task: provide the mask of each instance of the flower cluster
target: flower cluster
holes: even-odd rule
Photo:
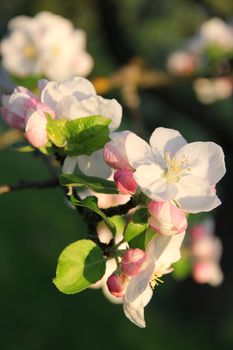
[[[219,263],[222,253],[222,245],[220,239],[214,235],[214,225],[212,219],[207,219],[201,223],[193,227],[191,231],[191,249],[192,269],[193,277],[196,282],[201,284],[206,283],[212,286],[217,286],[221,284],[223,280],[223,274],[219,265]]]
[[[221,147],[212,142],[195,142],[188,144],[178,131],[161,127],[155,129],[148,143],[131,131],[116,131],[120,124],[122,115],[122,108],[116,100],[105,99],[97,95],[93,85],[83,77],[75,77],[59,83],[54,81],[41,80],[38,85],[39,95],[34,94],[26,88],[16,87],[12,94],[3,96],[3,106],[1,110],[3,117],[9,126],[24,130],[26,138],[33,146],[40,149],[52,144],[56,156],[61,155],[63,160],[61,180],[65,180],[64,186],[76,186],[78,195],[71,198],[71,205],[84,208],[89,211],[88,220],[90,219],[90,211],[94,212],[94,220],[99,215],[104,222],[104,227],[110,229],[110,235],[102,244],[103,251],[90,239],[78,241],[65,248],[59,259],[56,277],[54,281],[58,289],[67,294],[77,293],[88,287],[102,286],[106,294],[111,294],[113,299],[122,302],[125,314],[131,321],[140,327],[145,327],[144,308],[152,297],[154,288],[163,281],[162,276],[172,271],[172,264],[181,258],[180,250],[188,226],[187,217],[189,213],[207,212],[215,208],[221,203],[216,193],[216,185],[225,173],[224,155]],[[111,203],[122,204],[125,209],[120,241],[116,237],[116,225],[112,217],[104,209]],[[201,259],[202,267],[207,260],[195,255],[195,259]],[[99,237],[104,228],[98,225],[97,230]],[[92,124],[96,117],[101,121],[99,125]],[[208,256],[208,266],[213,266],[213,260]],[[127,208],[132,199],[133,206]],[[112,197],[103,197],[100,193],[104,194]],[[200,260],[195,260],[195,264],[200,264]]]
[[[229,68],[229,64],[227,60],[233,56],[233,26],[224,22],[222,19],[216,17],[206,21],[201,25],[198,33],[193,37],[188,40],[184,49],[176,51],[170,54],[167,60],[167,68],[170,73],[178,77],[186,77],[200,73],[201,74],[205,69],[208,70],[208,66],[215,67],[216,73],[220,73],[221,77],[213,78],[204,77],[195,79],[193,87],[198,100],[203,103],[206,104],[225,99],[231,96],[233,89],[233,83],[231,78],[225,75]],[[224,69],[221,73],[221,60],[224,60]]]
[[[2,40],[0,47],[2,58],[2,63],[6,70],[12,74],[19,77],[24,77],[32,75],[42,75],[50,79],[63,80],[75,75],[85,76],[89,74],[93,66],[93,61],[90,55],[86,51],[86,41],[85,32],[79,29],[75,29],[70,21],[57,15],[47,12],[42,12],[33,17],[21,16],[13,18],[9,23],[9,36]]]

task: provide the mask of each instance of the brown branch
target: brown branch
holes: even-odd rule
[[[59,182],[58,178],[54,178],[44,181],[21,181],[17,183],[13,184],[0,185],[0,195],[2,195],[11,192],[23,190],[28,189],[43,189],[57,187],[59,186]]]

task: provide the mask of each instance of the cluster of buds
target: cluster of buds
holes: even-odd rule
[[[126,288],[128,285],[130,278],[139,274],[146,259],[146,255],[144,251],[140,249],[137,248],[133,249],[129,249],[123,256],[118,270],[117,270],[112,274],[108,277],[107,284],[110,293],[116,297],[122,298],[125,293]]]
[[[230,66],[228,59],[232,57],[233,47],[233,26],[224,22],[222,19],[216,17],[208,20],[201,25],[198,33],[193,37],[188,40],[184,49],[176,51],[170,54],[167,60],[167,70],[173,75],[177,77],[186,77],[201,73],[202,73],[204,68],[208,69],[209,62],[213,62],[218,77],[212,78],[201,77],[194,80],[193,88],[199,101],[204,104],[208,104],[225,99],[231,96],[233,91],[233,83],[231,77],[227,75],[230,71]]]

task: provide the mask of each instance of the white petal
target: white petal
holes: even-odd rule
[[[113,170],[109,167],[106,164],[103,158],[103,154],[102,150],[100,150],[95,152],[90,156],[78,156],[77,159],[77,163],[79,168],[85,175],[89,176],[98,177],[106,179],[112,179],[113,175]]]
[[[154,239],[151,242],[148,248],[148,254],[154,258],[156,268],[160,268],[161,266],[165,269],[168,269],[171,265],[172,264],[180,259],[181,255],[180,254],[180,248],[184,238],[185,234],[185,232],[176,235],[170,236],[163,236],[159,235]]]
[[[144,312],[144,307],[149,301],[152,296],[151,290],[148,293],[148,288],[151,277],[154,271],[154,264],[153,260],[149,260],[142,271],[136,276],[132,278],[126,290],[125,297],[124,295],[123,302],[125,315],[135,324],[140,327],[145,327]]]
[[[171,157],[183,146],[187,143],[185,139],[183,138],[179,132],[173,129],[163,128],[164,127],[160,127],[155,129],[155,130],[152,134],[150,139],[150,143],[153,153],[155,157],[158,161],[163,163],[164,156],[166,152],[169,152]]]
[[[186,212],[191,213],[208,212],[214,209],[221,204],[221,202],[219,198],[214,194],[212,195],[207,195],[191,197],[192,196],[181,198],[179,198],[178,202],[179,204]]]
[[[68,95],[74,95],[79,101],[83,99],[96,94],[94,86],[87,79],[80,77],[75,77],[65,81],[61,83],[56,83],[58,82],[51,81],[46,84],[41,92],[41,101],[50,106],[50,107],[55,109],[58,102],[64,97]]]
[[[164,171],[160,166],[155,164],[154,162],[149,165],[142,165],[137,168],[134,174],[135,180],[141,189],[143,193],[144,193],[150,198],[154,200],[168,200],[174,197],[177,193],[177,189],[175,185],[166,181],[163,176]]]
[[[145,164],[149,164],[154,161],[153,157],[153,154],[150,147],[148,143],[138,136],[132,132],[130,132],[125,141],[125,149],[127,156],[128,159],[131,166],[136,169],[139,165]]]
[[[211,186],[215,186],[215,185],[224,175],[226,171],[225,166],[224,158],[224,154],[222,148],[218,145],[212,142],[193,142],[182,147],[176,154],[177,160],[182,160],[182,158],[187,157],[188,163],[189,161],[188,167],[191,168],[191,174],[202,178],[208,180]]]
[[[67,174],[72,174],[74,171],[77,164],[77,157],[71,157],[67,156],[64,161],[62,169],[62,173]]]
[[[182,176],[180,180],[177,184],[179,190],[175,198],[175,199],[183,210],[192,213],[196,213],[204,211],[209,211],[220,205],[220,201],[216,195],[214,189],[210,187],[208,182],[199,177],[190,175]]]

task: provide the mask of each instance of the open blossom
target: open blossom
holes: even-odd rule
[[[74,75],[78,75],[85,76],[90,73],[93,66],[93,61],[91,57],[86,51],[86,39],[84,31],[75,29],[70,21],[57,15],[47,12],[41,12],[34,17],[20,16],[16,17],[9,22],[10,35],[1,41],[1,50],[3,66],[10,72],[18,76],[26,76],[36,74],[41,74],[51,79],[63,80]]]
[[[135,134],[130,131],[126,137],[118,133],[114,134],[114,142],[118,136],[118,142],[123,144],[118,150],[124,149],[128,162],[133,169],[135,169],[134,178],[143,193],[155,201],[165,201],[172,200],[181,208],[186,212],[195,213],[203,211],[209,211],[220,205],[220,201],[216,194],[215,186],[225,173],[224,155],[221,147],[212,142],[195,142],[188,144],[178,131],[161,127],[154,130],[150,140],[150,145]]]
[[[213,231],[214,229],[213,220],[207,219],[202,223],[193,227],[191,231],[191,253],[193,265],[193,277],[197,283],[207,283],[213,286],[217,286],[222,283],[223,279],[223,274],[220,267],[219,263],[222,253],[222,245],[220,239],[214,235]]]
[[[195,72],[198,68],[199,64],[198,59],[194,54],[184,51],[176,51],[172,53],[171,53],[167,61],[167,67],[170,73],[171,73],[177,76],[184,76],[182,77],[188,76]]]
[[[194,81],[193,86],[195,92],[199,101],[204,104],[209,104],[213,103],[217,101],[223,100],[231,96],[233,91],[233,81],[228,77],[221,77],[217,78],[213,78],[211,79],[205,78],[199,78]]]
[[[178,235],[168,236],[158,236],[150,242],[146,251],[146,259],[139,273],[135,276],[131,278],[125,292],[123,299],[123,304],[125,315],[135,324],[140,327],[145,327],[144,312],[144,308],[150,300],[153,294],[153,290],[161,281],[162,276],[172,271],[171,266],[172,264],[180,259],[180,247],[184,238],[184,232]]]
[[[122,115],[122,108],[118,102],[114,99],[110,100],[97,95],[94,86],[87,79],[80,77],[74,77],[59,83],[54,81],[40,80],[39,83],[40,96],[38,97],[25,88],[19,87],[15,89],[12,95],[3,95],[3,105],[2,114],[7,123],[12,127],[20,128],[25,130],[27,139],[36,147],[44,146],[47,141],[47,133],[46,128],[47,122],[46,113],[57,119],[62,119],[71,120],[92,115],[102,115],[112,120],[110,126],[110,130],[114,130],[119,127]],[[102,151],[97,151],[90,156],[68,157],[65,162],[63,172],[73,172],[77,163],[81,171],[87,175],[103,177],[110,177],[112,174],[111,168],[107,167],[103,159]]]
[[[11,95],[3,95],[2,99],[3,107],[1,108],[1,112],[4,119],[8,125],[14,128],[25,130],[25,135],[28,140],[33,146],[38,147],[42,147],[48,142],[46,126],[47,124],[47,119],[46,114],[48,113],[53,118],[55,114],[54,111],[47,105],[43,103],[31,92],[27,89],[22,87],[16,87]]]
[[[75,77],[59,83],[54,81],[41,80],[39,84],[40,94],[41,101],[51,107],[55,112],[56,119],[62,119],[71,120],[92,115],[101,115],[112,120],[112,121],[109,127],[111,132],[112,131],[116,130],[120,124],[122,116],[122,106],[114,99],[106,99],[97,95],[94,87],[91,82],[84,78],[80,77]],[[80,170],[87,176],[94,176],[107,178],[111,176],[112,172],[110,168],[106,166],[103,158],[102,151],[96,151],[90,156],[68,157],[67,158],[64,164],[63,171],[65,173],[73,173],[77,163]]]
[[[162,235],[169,235],[178,234],[183,232],[187,229],[188,223],[184,211],[169,201],[163,202],[159,202],[151,201],[148,205],[148,210],[151,215],[148,220],[150,227],[154,229],[157,232]]]

